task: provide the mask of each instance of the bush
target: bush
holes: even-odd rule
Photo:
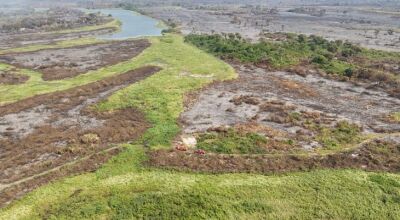
[[[342,145],[359,143],[358,142],[362,139],[360,139],[360,135],[362,130],[358,125],[350,123],[346,121],[339,121],[334,128],[322,128],[320,129],[320,133],[318,136],[318,141],[322,143],[324,147],[331,150],[336,149],[340,147],[342,147]]]
[[[301,34],[302,35],[298,35],[297,40],[299,43],[305,43],[307,41],[307,37],[305,35]]]
[[[347,68],[345,71],[344,75],[347,77],[351,78],[352,77],[354,72],[352,68]]]
[[[324,56],[317,54],[319,55],[314,55],[311,60],[312,63],[321,64],[327,64],[328,62],[327,58]]]
[[[347,42],[343,44],[343,48],[341,52],[341,55],[344,57],[348,58],[354,56],[358,54],[362,51],[361,48],[350,43]]]

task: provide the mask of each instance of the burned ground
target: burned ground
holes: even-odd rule
[[[185,133],[204,132],[209,128],[248,122],[253,121],[286,132],[297,131],[299,127],[287,120],[289,115],[296,114],[303,115],[301,119],[308,115],[317,115],[328,125],[342,120],[346,120],[360,125],[368,132],[395,132],[400,131],[400,125],[395,123],[389,123],[382,119],[391,113],[400,111],[400,100],[378,89],[371,89],[369,84],[362,84],[356,85],[350,82],[342,82],[330,79],[314,74],[310,74],[304,77],[288,72],[271,72],[249,66],[236,65],[236,68],[240,75],[239,80],[215,84],[199,94],[197,102],[182,115]]]
[[[8,49],[21,47],[29,45],[41,44],[44,45],[50,45],[60,41],[70,40],[80,38],[93,37],[99,35],[103,35],[109,33],[115,32],[117,30],[114,28],[104,28],[96,30],[67,33],[41,33],[19,34],[0,34],[0,49],[5,50],[3,49]]]
[[[399,161],[399,138],[400,124],[390,116],[400,111],[400,100],[391,96],[382,89],[374,87],[367,83],[343,82],[316,72],[303,75],[287,72],[273,72],[249,65],[234,65],[240,76],[239,79],[226,82],[216,83],[196,94],[192,94],[186,99],[187,109],[181,116],[184,136],[191,135],[197,139],[197,147],[185,149],[177,139],[174,150],[161,150],[149,153],[149,166],[206,172],[245,172],[268,173],[307,170],[319,168],[354,168],[374,171],[378,170],[396,172],[400,172]],[[246,149],[251,145],[253,150]]]
[[[340,40],[345,40],[371,48],[378,49],[396,51],[400,51],[400,46],[398,26],[398,17],[393,16],[389,13],[379,13],[372,10],[365,10],[359,6],[328,6],[320,7],[316,6],[311,8],[318,10],[324,9],[327,13],[323,16],[311,16],[288,11],[289,8],[281,5],[286,3],[280,3],[275,9],[271,6],[249,5],[238,7],[238,5],[232,4],[218,5],[220,4],[209,4],[208,6],[194,7],[162,7],[158,6],[142,8],[146,13],[156,18],[177,24],[181,27],[183,34],[196,33],[239,33],[244,37],[256,41],[261,37],[268,37],[269,33],[279,32],[300,33],[308,35],[316,35],[331,39]]]
[[[129,60],[138,55],[151,44],[147,40],[144,39],[140,40],[136,40],[112,42],[101,43],[60,49],[48,49],[32,52],[7,54],[0,56],[0,61],[17,67],[34,69],[42,73],[43,80],[57,80],[75,76],[93,70],[106,66],[112,65]]]
[[[79,28],[89,26],[100,25],[112,21],[112,17],[100,14],[101,13],[86,13],[82,10],[63,7],[58,7],[56,8],[52,7],[45,10],[32,10],[28,9],[12,10],[2,10],[0,17],[0,34],[4,34],[29,33],[34,33]]]
[[[122,148],[116,147],[95,153],[76,161],[62,165],[48,171],[32,177],[23,179],[19,182],[13,183],[14,184],[3,185],[0,191],[0,207],[5,206],[14,200],[24,196],[26,193],[31,191],[39,187],[44,185],[50,181],[53,181],[69,175],[75,175],[82,174],[86,172],[92,172],[96,170],[101,167],[101,165],[108,161],[108,160],[122,151]]]
[[[61,175],[50,173],[39,177],[44,179],[36,180],[32,177],[42,174],[65,164],[85,158],[97,158],[95,155],[102,151],[112,148],[114,144],[130,141],[140,136],[149,126],[145,120],[143,114],[132,108],[118,110],[110,112],[97,112],[91,106],[106,98],[114,92],[151,75],[160,70],[158,67],[144,67],[139,69],[64,91],[32,97],[18,102],[0,107],[0,169],[4,172],[0,173],[0,190],[4,196],[1,200],[5,203],[8,199],[13,199],[12,192],[25,193],[38,185],[37,181],[43,184]],[[80,166],[73,168],[70,172],[90,170],[100,165],[109,156],[99,156],[99,161],[89,159],[90,163],[82,162]]]
[[[19,84],[26,82],[28,79],[29,81],[29,76],[20,74],[12,71],[11,70],[1,71],[0,69],[0,84],[12,85]]]
[[[262,173],[268,174],[271,173],[279,173],[295,171],[309,171],[314,169],[329,168],[339,169],[346,168],[361,169],[371,171],[400,172],[400,138],[397,136],[392,138],[377,139],[367,143],[364,143],[361,147],[351,151],[324,156],[322,155],[305,156],[299,155],[235,155],[213,154],[207,154],[203,155],[195,152],[188,152],[160,150],[149,153],[149,158],[148,165],[163,168],[170,168],[179,170],[216,173],[237,172]]]

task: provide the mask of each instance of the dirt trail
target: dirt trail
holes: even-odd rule
[[[12,193],[0,192],[1,201],[8,200],[3,198],[13,198],[13,193],[25,192],[37,186],[35,175],[45,174],[54,169],[105,150],[110,148],[110,144],[114,144],[133,140],[138,137],[148,128],[148,124],[145,120],[143,114],[134,109],[129,108],[110,112],[100,112],[94,111],[89,107],[103,100],[116,91],[135,82],[139,81],[159,71],[159,67],[144,67],[136,70],[108,78],[92,83],[64,91],[32,97],[18,102],[0,107],[0,169],[4,172],[0,173],[0,185],[5,186],[14,186],[23,180],[23,187],[19,186],[17,190],[11,190]],[[88,163],[84,163],[68,172],[62,174],[67,175],[75,170],[81,171],[86,169],[99,166],[108,156],[102,155]],[[39,184],[43,184],[60,175],[52,175],[42,177]]]
[[[83,157],[77,160],[72,161],[53,168],[49,170],[47,170],[41,173],[36,174],[32,176],[27,177],[11,183],[5,184],[0,184],[0,192],[4,190],[18,185],[24,183],[38,178],[46,175],[50,173],[55,172],[65,167],[73,165],[88,159],[92,156],[94,155],[94,154]],[[101,153],[105,153],[109,152],[113,150],[119,149],[119,147],[112,147],[97,153],[95,154]]]

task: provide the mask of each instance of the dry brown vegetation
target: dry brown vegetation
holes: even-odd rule
[[[163,168],[169,168],[186,171],[209,172],[215,173],[238,172],[261,173],[279,173],[293,171],[309,171],[314,169],[329,168],[339,169],[350,168],[361,169],[371,171],[400,172],[400,145],[390,140],[384,140],[378,139],[371,142],[365,143],[359,148],[351,151],[324,156],[317,155],[313,156],[289,155],[237,155],[209,154],[203,155],[192,152],[186,152],[170,150],[160,150],[148,153],[149,157],[148,165]]]
[[[83,167],[76,166],[69,171],[61,172],[65,175],[72,172],[90,170],[98,166],[111,156],[95,156],[100,152],[112,148],[114,143],[121,143],[133,140],[141,135],[148,128],[148,124],[145,120],[143,114],[133,108],[129,108],[107,112],[92,111],[92,105],[103,100],[117,90],[143,79],[159,71],[159,67],[144,67],[139,69],[108,78],[89,84],[64,91],[35,96],[18,102],[0,107],[0,135],[0,169],[4,172],[0,173],[0,186],[13,189],[4,191],[7,196],[1,198],[3,202],[13,197],[10,193],[22,194],[36,187],[39,181],[40,185],[62,175],[56,170],[56,174],[47,174],[48,171],[68,163],[87,157],[84,162],[80,163]],[[40,114],[43,121],[30,115]],[[32,177],[46,173],[37,180]],[[27,125],[21,129],[20,125]]]
[[[21,84],[25,82],[29,79],[29,76],[25,75],[24,75],[10,71],[0,71],[0,84],[13,85],[17,84]]]

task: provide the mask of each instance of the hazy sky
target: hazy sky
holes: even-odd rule
[[[162,3],[169,2],[179,2],[186,3],[190,2],[199,3],[232,3],[247,4],[245,3],[265,4],[273,6],[286,5],[291,4],[289,5],[297,4],[295,5],[324,3],[327,4],[339,4],[343,5],[350,4],[363,4],[386,5],[395,5],[400,6],[400,0],[10,0],[12,1],[4,0],[0,0],[0,5],[16,5],[25,6],[30,4],[51,3],[58,3],[65,2],[63,3],[88,2],[118,2],[122,1],[147,3],[148,2],[158,2]]]

